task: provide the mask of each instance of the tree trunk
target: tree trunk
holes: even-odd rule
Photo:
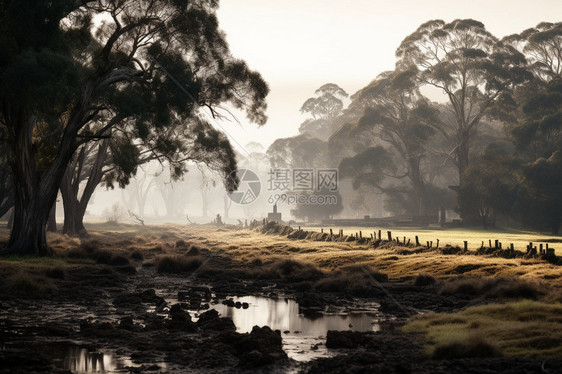
[[[46,227],[49,213],[56,199],[58,187],[62,178],[64,171],[73,151],[71,143],[62,141],[57,156],[46,170],[37,170],[37,149],[33,143],[32,136],[36,118],[32,116],[18,124],[16,133],[11,144],[11,152],[12,158],[10,162],[14,192],[14,220],[8,247],[1,254],[12,254],[38,256],[44,256],[52,254],[52,250],[46,246]]]
[[[469,163],[469,144],[470,136],[469,132],[461,131],[458,135],[459,139],[458,138],[458,143],[456,151],[456,158],[459,177],[459,186],[463,187],[463,175],[468,167]]]
[[[77,147],[76,135],[87,117],[90,99],[99,82],[93,79],[87,82],[83,88],[75,106],[70,112],[68,121],[58,144],[56,156],[50,164],[42,169],[38,168],[37,157],[38,145],[33,142],[34,130],[38,117],[22,108],[16,108],[14,115],[8,118],[8,142],[10,149],[9,163],[11,168],[14,192],[14,204],[15,208],[14,223],[8,247],[0,253],[5,254],[11,253],[22,255],[44,256],[52,253],[46,242],[46,226],[49,213],[56,199],[58,190],[67,167]]]
[[[229,211],[231,207],[232,203],[232,201],[228,196],[224,196],[223,200],[224,204],[224,215],[225,223],[229,216]]]
[[[82,209],[81,205],[76,196],[72,194],[64,180],[60,188],[63,199],[64,215],[63,233],[72,236],[87,236],[87,231],[83,224],[83,217],[85,213],[85,209]]]
[[[31,182],[26,189],[15,188],[15,206],[13,226],[8,247],[5,253],[11,253],[20,255],[43,256],[52,255],[52,250],[47,247],[46,238],[46,227],[49,213],[55,201],[57,186],[55,183],[56,178],[43,178],[43,182],[40,187]],[[14,180],[14,186],[21,186],[23,182]]]
[[[421,174],[420,165],[420,161],[419,157],[413,157],[408,159],[409,172],[408,174],[413,188],[416,200],[417,206],[417,214],[420,216],[426,216],[426,194],[425,183]]]
[[[14,220],[15,211],[14,207],[12,207],[9,212],[9,214],[7,224],[7,228],[11,230],[13,228],[13,224]]]
[[[64,218],[63,233],[74,236],[87,236],[88,234],[83,223],[83,219],[89,202],[97,186],[100,182],[103,176],[103,167],[107,158],[108,139],[104,139],[96,149],[92,148],[88,150],[82,148],[74,161],[69,164],[60,184],[60,190],[63,198],[64,214]],[[87,182],[79,198],[79,191],[80,183],[87,179]],[[91,158],[91,165],[86,166],[87,158]],[[87,154],[90,152],[98,152],[94,154]]]
[[[55,232],[57,231],[56,214],[56,199],[55,202],[52,207],[49,213],[47,228],[47,231],[50,232]]]
[[[202,215],[204,218],[208,217],[208,191],[205,190],[205,186],[201,188],[202,204]]]

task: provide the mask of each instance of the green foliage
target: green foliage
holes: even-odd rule
[[[562,151],[558,150],[548,158],[539,158],[525,169],[523,186],[519,196],[518,209],[523,218],[524,222],[534,227],[542,228],[547,227],[551,230],[553,234],[558,234],[562,220],[562,195],[559,188],[562,184]]]
[[[271,166],[275,168],[307,168],[322,167],[326,166],[328,148],[325,142],[317,138],[311,137],[307,135],[298,135],[298,136],[286,138],[281,138],[274,141],[267,151],[267,155],[269,159]]]
[[[331,218],[334,215],[342,211],[343,209],[342,197],[338,191],[330,191],[325,188],[319,191],[308,192],[300,192],[296,194],[297,203],[294,209],[291,209],[291,214],[298,219],[306,219],[311,222],[317,222],[322,220]],[[306,203],[298,203],[302,199]]]
[[[448,96],[451,110],[454,115],[450,122],[445,123],[446,135],[455,158],[461,186],[464,182],[463,173],[469,165],[470,140],[480,121],[495,101],[503,99],[502,94],[528,79],[530,75],[526,69],[526,60],[522,53],[510,45],[501,42],[485,29],[483,23],[470,19],[458,19],[448,23],[438,19],[424,23],[413,33],[404,39],[395,53],[399,59],[397,66],[401,69],[418,71],[417,79],[421,85],[431,85],[440,89]]]
[[[469,221],[471,218],[477,222],[481,222],[486,229],[491,217],[495,217],[497,213],[504,214],[511,214],[518,195],[521,165],[520,161],[514,158],[502,149],[497,147],[492,143],[487,148],[481,158],[475,162],[465,171],[464,178],[465,182],[458,191],[458,200],[460,209],[464,212],[465,220]]]
[[[8,0],[0,4],[0,91],[2,136],[8,145],[9,159],[12,166],[17,208],[9,251],[27,251],[43,253],[46,246],[42,227],[55,198],[65,170],[80,147],[93,141],[111,138],[111,161],[115,169],[104,180],[109,186],[116,182],[123,187],[135,173],[138,164],[155,158],[169,163],[173,177],[178,178],[186,169],[185,162],[191,160],[205,163],[225,176],[236,169],[235,155],[227,139],[201,118],[204,109],[214,118],[221,118],[220,104],[229,103],[234,107],[245,111],[250,120],[260,125],[267,121],[265,97],[270,89],[259,74],[249,69],[245,62],[232,56],[216,15],[218,1],[199,0],[191,1],[161,0],[146,2],[97,0],[85,2],[69,1],[18,1]],[[237,177],[224,182],[228,190],[234,189],[238,182]],[[21,229],[24,225],[33,227],[32,233],[40,238],[33,239]],[[37,217],[36,223],[23,222],[25,217]]]
[[[384,205],[385,209],[395,215],[409,215],[413,216],[418,215],[419,212],[414,191],[409,187],[399,186],[389,186],[385,188],[385,196]],[[427,212],[438,212],[441,207],[452,209],[456,204],[456,197],[454,192],[448,188],[443,188],[428,184],[424,190],[424,199]]]
[[[392,153],[396,159],[394,172],[401,169],[406,171],[405,175],[409,178],[416,202],[416,213],[422,215],[426,213],[425,191],[426,185],[421,168],[421,164],[427,153],[426,147],[429,141],[438,131],[442,131],[439,112],[419,91],[416,79],[417,73],[416,69],[411,69],[386,72],[381,74],[367,86],[352,96],[351,109],[361,110],[363,114],[358,121],[350,130],[357,135],[369,134],[375,144],[382,141],[389,145]],[[378,174],[375,179],[369,174],[372,183],[379,185],[385,173],[379,167]],[[392,168],[389,155],[383,160],[387,170]],[[361,155],[356,161],[365,161]],[[356,181],[353,186],[358,186]]]
[[[343,110],[343,103],[341,99],[347,97],[348,95],[344,90],[335,84],[331,83],[328,83],[316,90],[317,98],[308,98],[299,110],[303,113],[310,113],[314,119],[331,119],[338,115]]]
[[[384,178],[385,173],[395,170],[389,153],[380,145],[375,147],[371,147],[353,157],[343,159],[338,168],[340,172],[340,178],[344,179],[348,178],[352,179],[352,185],[355,190],[359,189],[362,185],[366,185],[382,189],[380,184]]]

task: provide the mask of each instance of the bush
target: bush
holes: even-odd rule
[[[48,296],[57,290],[57,289],[50,279],[21,271],[15,274],[14,274],[6,279],[5,286],[6,291],[13,293],[29,296]]]
[[[432,355],[433,358],[438,359],[478,358],[497,357],[501,356],[499,349],[479,336],[473,336],[468,339],[460,341],[453,341],[439,345],[435,349]]]
[[[64,269],[63,269],[60,267],[52,267],[54,268],[49,268],[45,270],[45,275],[50,278],[53,279],[61,279],[59,280],[65,279],[65,274]]]
[[[121,207],[119,203],[116,203],[111,206],[111,208],[107,208],[103,211],[103,215],[105,218],[107,223],[112,224],[117,224],[122,217],[123,217],[124,213],[125,212],[123,207]]]
[[[96,240],[82,240],[80,244],[80,248],[82,249],[87,253],[91,253],[99,249],[100,245],[100,243]]]
[[[200,250],[197,246],[193,245],[190,245],[189,249],[186,252],[186,256],[199,256],[201,251]]]
[[[439,293],[443,295],[456,294],[463,294],[475,296],[481,296],[488,299],[508,298],[521,299],[531,299],[536,300],[544,293],[537,284],[520,280],[501,278],[458,278],[444,284]]]
[[[125,257],[120,255],[117,255],[113,256],[109,259],[108,264],[114,266],[125,266],[130,264],[128,259]]]
[[[316,266],[309,264],[287,259],[278,259],[269,264],[257,269],[255,273],[258,279],[284,279],[292,281],[296,281],[315,280],[320,278],[323,274]]]
[[[130,255],[130,257],[136,260],[141,261],[144,259],[143,253],[139,250],[134,250]]]
[[[319,281],[315,285],[315,289],[324,292],[335,292],[348,294],[356,296],[369,296],[374,293],[374,289],[378,288],[378,283],[388,281],[388,277],[386,274],[376,271],[371,270],[361,266],[350,266],[342,269]]]
[[[415,283],[414,281],[415,286],[427,286],[435,284],[436,282],[435,278],[430,275],[424,274],[419,274],[415,279]]]
[[[158,273],[169,273],[176,274],[194,271],[200,267],[203,263],[203,258],[199,257],[194,257],[186,258],[178,256],[161,256],[156,259],[156,269]]]

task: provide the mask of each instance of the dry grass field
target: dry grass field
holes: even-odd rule
[[[559,248],[557,255],[562,255],[562,237],[560,236],[546,234],[529,231],[510,229],[497,229],[485,230],[473,228],[466,229],[452,228],[438,228],[434,227],[426,228],[416,228],[416,229],[400,227],[392,228],[383,228],[359,226],[355,227],[343,227],[344,235],[354,235],[362,230],[363,235],[369,237],[374,231],[381,229],[383,238],[387,238],[387,231],[391,231],[393,239],[397,237],[402,241],[404,237],[414,242],[417,235],[421,244],[425,245],[427,241],[432,241],[435,246],[438,238],[441,246],[448,244],[463,247],[463,241],[467,241],[468,249],[473,250],[480,248],[483,241],[485,246],[489,246],[489,239],[494,246],[494,240],[499,240],[506,249],[512,242],[516,250],[524,251],[527,245],[531,242],[536,245],[549,243],[554,248]],[[319,231],[323,228],[325,232],[329,231],[329,227],[316,226],[303,228],[307,230]],[[340,228],[333,227],[334,232],[339,232]]]
[[[402,329],[408,333],[422,333],[426,338],[426,354],[437,358],[495,356],[560,358],[562,342],[562,274],[560,266],[538,259],[506,258],[474,254],[444,254],[440,251],[405,247],[391,243],[375,248],[368,244],[290,239],[286,235],[264,234],[256,230],[200,225],[170,225],[154,226],[89,224],[90,237],[83,239],[73,238],[57,233],[48,233],[48,243],[56,254],[49,258],[28,258],[10,257],[0,259],[0,274],[3,278],[2,292],[32,294],[56,293],[56,280],[70,270],[102,264],[114,266],[119,272],[135,274],[135,266],[153,266],[157,274],[169,273],[210,280],[223,278],[278,283],[284,279],[314,292],[362,295],[365,288],[404,283],[413,294],[430,295],[423,288],[430,284],[434,299],[453,297],[460,293],[470,300],[468,307],[449,313],[422,312],[409,320]],[[393,236],[420,235],[420,241],[440,237],[442,245],[464,239],[473,243],[486,234],[478,231],[445,230],[393,231]],[[536,233],[486,233],[490,238],[512,243],[549,239]],[[7,240],[8,230],[1,229],[0,240]],[[550,241],[551,248],[560,245]],[[352,227],[345,232],[355,232]]]

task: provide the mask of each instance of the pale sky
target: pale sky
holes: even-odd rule
[[[221,126],[225,129],[237,149],[251,141],[258,141],[267,148],[276,138],[297,135],[299,124],[307,118],[299,113],[300,106],[308,98],[313,96],[316,89],[325,83],[336,83],[351,95],[366,85],[380,73],[394,68],[395,60],[394,53],[401,41],[421,24],[431,19],[442,19],[447,22],[460,18],[472,18],[483,22],[488,30],[499,38],[509,34],[518,33],[543,21],[559,22],[562,14],[562,0],[474,0],[470,1],[444,0],[394,0],[390,1],[376,0],[222,0],[218,14],[220,26],[226,33],[233,55],[246,61],[251,68],[260,72],[272,89],[268,98],[268,123],[261,128],[248,122],[243,115],[238,115],[241,125],[231,122],[222,122]]]

